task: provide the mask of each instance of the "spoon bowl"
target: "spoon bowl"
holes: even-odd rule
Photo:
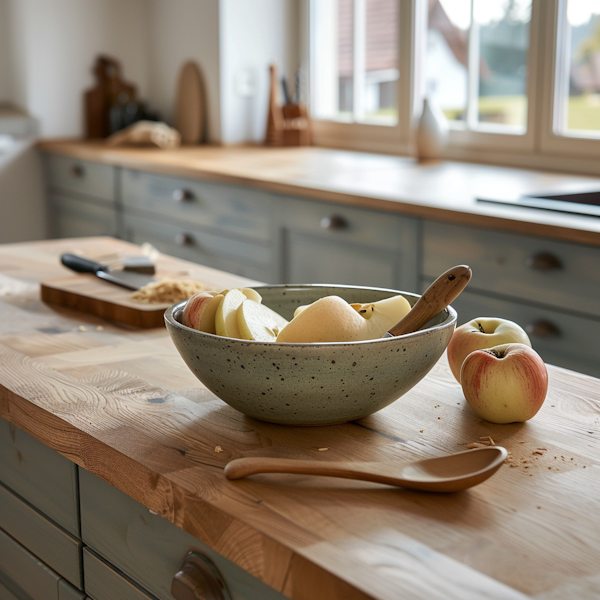
[[[439,457],[404,463],[393,461],[356,463],[302,460],[264,457],[251,457],[236,459],[227,464],[224,471],[226,478],[233,480],[260,473],[278,473],[316,475],[346,478],[386,484],[424,491],[437,492],[452,492],[461,491],[479,484],[489,478],[502,466],[508,454],[505,448],[498,446],[490,446]]]

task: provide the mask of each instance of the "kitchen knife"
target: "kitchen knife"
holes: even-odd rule
[[[113,271],[106,265],[72,254],[63,254],[61,257],[61,263],[68,268],[79,273],[90,273],[106,281],[131,290],[137,290],[148,284],[157,281],[149,276],[138,273],[127,271]]]

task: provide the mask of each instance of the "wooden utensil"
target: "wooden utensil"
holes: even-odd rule
[[[411,333],[418,330],[432,318],[453,302],[463,290],[471,279],[472,273],[471,269],[465,265],[459,265],[448,270],[441,275],[431,284],[404,318],[386,332],[382,337],[392,337]]]
[[[199,66],[193,61],[188,61],[182,67],[179,77],[176,106],[176,129],[181,135],[181,143],[190,145],[203,143],[205,128],[205,96],[202,76]]]
[[[435,458],[406,463],[393,461],[377,462],[330,462],[264,457],[251,457],[236,459],[227,464],[224,471],[226,477],[231,480],[261,473],[281,473],[330,476],[374,482],[431,492],[454,492],[463,490],[481,483],[493,475],[504,462],[508,454],[505,448],[498,446],[490,446]]]

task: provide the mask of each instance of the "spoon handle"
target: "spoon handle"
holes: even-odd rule
[[[382,337],[394,337],[416,331],[455,300],[469,282],[472,274],[471,269],[465,265],[459,265],[448,270],[437,278],[427,289],[408,313]]]
[[[401,485],[401,478],[371,471],[368,464],[366,469],[359,465],[353,468],[351,463],[305,460],[265,457],[248,457],[231,460],[225,467],[224,474],[229,480],[242,478],[250,475],[264,473],[277,473],[331,476],[396,485]]]

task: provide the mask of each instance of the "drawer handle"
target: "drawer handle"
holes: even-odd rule
[[[85,174],[85,170],[83,166],[81,165],[73,165],[70,170],[71,175],[76,178],[82,178]]]
[[[541,319],[527,325],[525,329],[528,334],[533,336],[546,339],[559,337],[561,333],[558,327],[548,320]]]
[[[231,596],[224,580],[214,563],[206,556],[199,552],[195,551],[187,554],[184,558],[180,569],[173,578],[171,586],[171,595],[177,600],[231,600]]]
[[[540,252],[531,256],[526,259],[526,265],[530,268],[536,270],[545,271],[558,270],[562,269],[562,263],[559,258],[552,254],[547,252]]]
[[[189,234],[185,233],[178,233],[175,237],[175,243],[179,246],[189,246],[193,244],[194,240],[193,236]]]
[[[194,193],[189,190],[182,188],[180,188],[173,191],[172,196],[172,200],[176,202],[185,202],[190,201],[194,199]]]
[[[348,223],[345,218],[339,215],[331,215],[323,217],[320,221],[320,225],[323,229],[332,230],[336,230],[345,229],[348,227]]]

